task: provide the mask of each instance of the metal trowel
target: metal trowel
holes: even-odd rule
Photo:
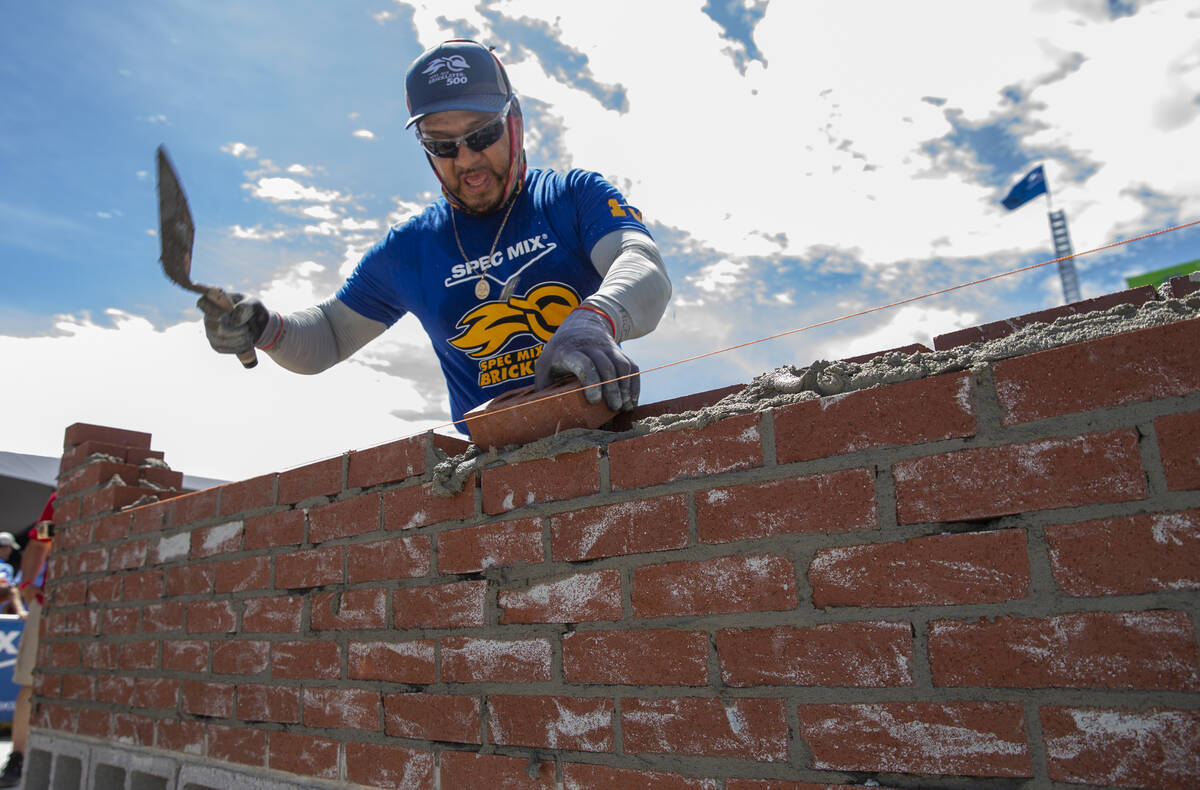
[[[163,270],[169,279],[187,290],[202,294],[225,311],[231,311],[235,304],[222,288],[191,282],[190,271],[194,233],[194,225],[187,201],[176,172],[164,147],[160,145],[157,150],[157,187],[159,206],[159,224],[161,247],[161,262]],[[256,351],[252,348],[237,355],[244,367],[251,368],[257,365]]]

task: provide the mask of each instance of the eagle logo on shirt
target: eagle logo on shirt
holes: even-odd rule
[[[523,296],[511,296],[507,300],[484,303],[467,312],[456,324],[463,332],[447,341],[451,344],[476,359],[488,357],[502,350],[509,341],[521,335],[531,335],[543,342],[547,341],[566,317],[581,301],[575,291],[562,283],[548,283],[537,286]]]

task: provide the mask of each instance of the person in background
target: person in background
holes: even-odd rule
[[[18,646],[18,653],[13,674],[14,683],[20,687],[15,706],[12,729],[12,750],[8,760],[0,774],[0,788],[16,787],[21,784],[24,757],[29,733],[33,684],[33,672],[36,662],[47,556],[50,552],[53,530],[55,492],[50,495],[24,549],[19,573],[23,579],[16,585],[28,613]]]

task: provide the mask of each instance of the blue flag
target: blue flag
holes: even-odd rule
[[[1039,165],[1029,172],[1014,186],[1003,200],[1002,205],[1009,210],[1013,210],[1023,205],[1031,199],[1047,192],[1047,187],[1043,167]]]

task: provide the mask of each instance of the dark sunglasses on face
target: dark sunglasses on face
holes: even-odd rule
[[[473,151],[482,152],[497,142],[505,133],[505,125],[511,102],[493,119],[480,127],[464,135],[451,138],[436,138],[423,136],[418,129],[417,135],[420,143],[431,155],[440,158],[455,158],[458,154],[459,146],[464,144]]]

